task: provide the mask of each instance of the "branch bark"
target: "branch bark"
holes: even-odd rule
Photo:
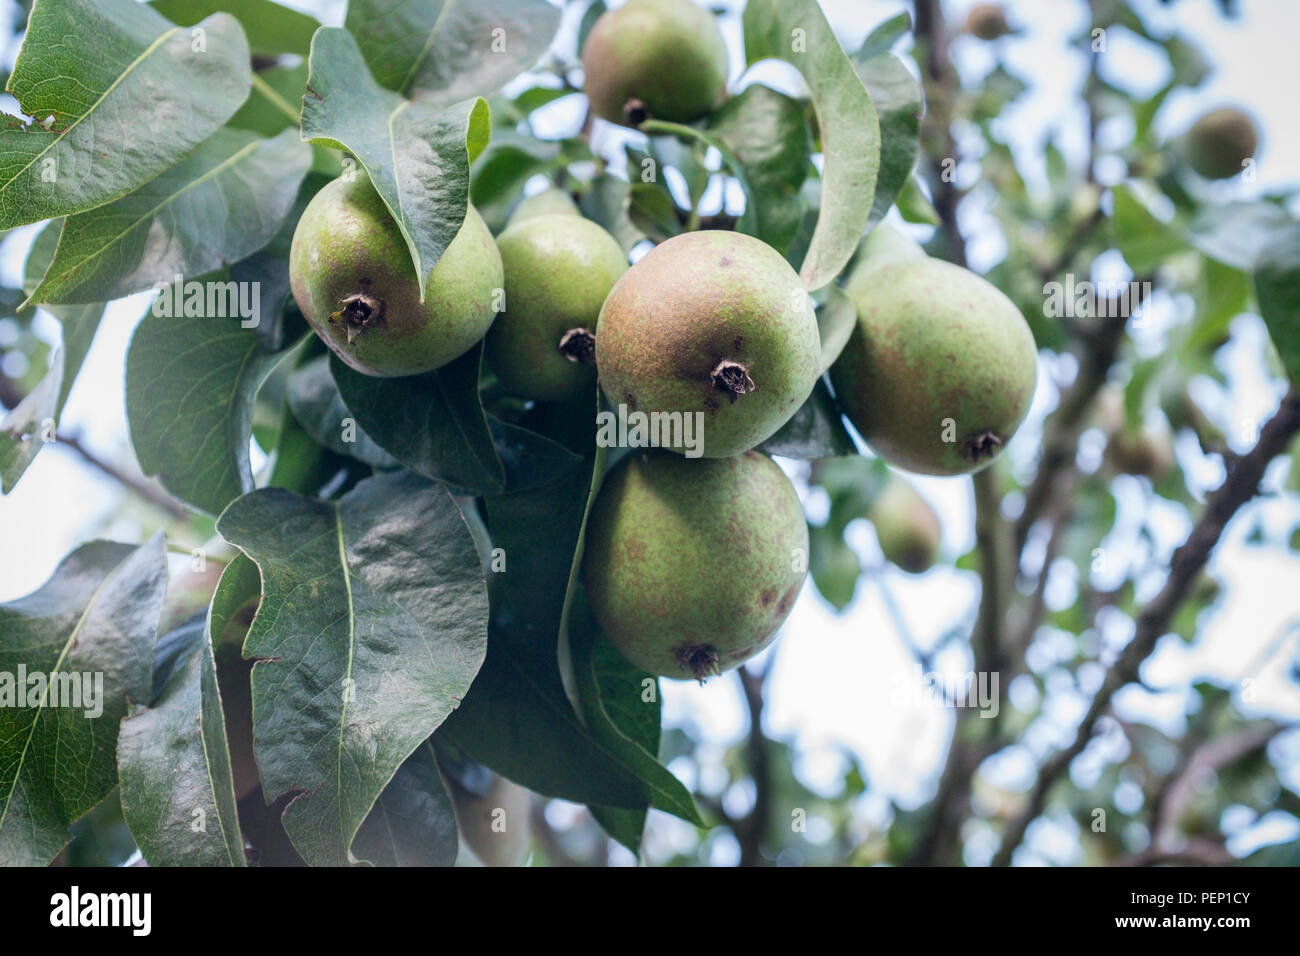
[[[1205,511],[1184,543],[1175,551],[1164,587],[1138,615],[1135,635],[1108,671],[1077,731],[1074,741],[1043,763],[1025,808],[1008,826],[992,864],[1008,866],[1029,825],[1041,812],[1051,789],[1089,742],[1099,718],[1106,712],[1117,689],[1137,679],[1141,664],[1153,651],[1159,638],[1167,632],[1169,621],[1189,593],[1231,517],[1257,493],[1258,484],[1271,460],[1285,451],[1291,439],[1300,431],[1300,395],[1293,387],[1283,399],[1277,412],[1263,429],[1253,450],[1228,462],[1228,477],[1209,498]]]

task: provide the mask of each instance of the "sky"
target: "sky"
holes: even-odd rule
[[[887,798],[912,808],[931,796],[952,725],[952,712],[906,694],[915,684],[914,662],[886,610],[878,581],[863,579],[854,605],[838,616],[809,583],[773,649],[765,729],[774,736],[798,738],[800,775],[814,787],[830,787],[846,766],[846,751],[858,755],[871,786],[860,807],[864,819],[880,826],[888,820]],[[1234,521],[1210,568],[1228,584],[1197,645],[1164,642],[1142,673],[1156,693],[1132,688],[1116,701],[1123,710],[1174,733],[1182,726],[1188,679],[1199,674],[1232,681],[1267,647],[1282,642],[1259,673],[1256,702],[1261,711],[1300,716],[1300,690],[1284,676],[1300,633],[1286,628],[1300,620],[1300,559],[1242,544],[1255,518]],[[1243,103],[1258,116],[1264,129],[1256,183],[1231,182],[1218,187],[1223,198],[1244,198],[1300,180],[1300,124],[1296,123],[1294,39],[1300,35],[1300,3],[1243,0],[1240,20],[1224,21],[1213,0],[1182,0],[1169,9],[1152,0],[1137,0],[1153,30],[1180,30],[1195,39],[1218,69],[1200,90],[1173,95],[1159,115],[1157,130],[1176,136],[1208,105]],[[0,601],[36,589],[97,523],[110,516],[107,537],[140,541],[150,530],[121,509],[125,492],[64,447],[46,447],[11,494],[0,499],[0,536],[21,546],[0,548]],[[1042,178],[1037,156],[1044,138],[1054,133],[1069,159],[1081,158],[1085,133],[1080,111],[1067,107],[1085,66],[1064,40],[1082,24],[1078,0],[1008,2],[1009,17],[1024,33],[999,42],[1008,70],[1031,81],[1031,91],[1000,120],[1031,185]],[[122,375],[129,336],[151,297],[145,293],[111,304],[60,423],[107,459],[132,462],[126,431]],[[979,596],[976,576],[940,566],[919,577],[891,569],[883,576],[916,640],[925,645],[973,607]],[[747,718],[734,677],[706,684],[664,681],[665,725],[694,724],[703,734],[700,756],[707,766],[746,730]],[[1234,327],[1237,341],[1224,355],[1233,388],[1215,411],[1234,435],[1269,415],[1278,396],[1263,386],[1264,328],[1256,317],[1242,316]],[[997,762],[993,776],[1003,786],[1022,789],[1031,780],[1036,759],[1071,736],[1088,697],[1063,689],[1045,720]],[[973,545],[971,484],[965,479],[917,478],[914,483],[941,516],[944,554],[953,560]],[[1161,62],[1139,38],[1113,36],[1102,69],[1140,91],[1157,90],[1164,80]],[[910,6],[882,0],[824,0],[822,6],[847,49],[854,48],[876,24]],[[760,64],[742,75],[739,3],[731,0],[723,26],[732,54],[732,90],[758,80],[797,92],[798,75],[778,64]],[[1039,426],[1054,402],[1048,380],[1060,370],[1043,360],[1031,416],[1009,449],[1014,468],[1031,469]],[[1002,248],[987,212],[974,203],[962,214],[972,267],[982,272],[997,262]],[[1078,852],[1068,822],[1033,831],[1027,859],[1070,863]],[[1293,820],[1259,822],[1240,814],[1225,822],[1241,850],[1300,833]],[[15,286],[36,229],[24,226],[0,242],[0,281]],[[963,77],[975,81],[995,63],[989,45],[961,36],[951,50]],[[1118,479],[1121,530],[1150,514],[1138,479]],[[560,135],[582,120],[580,98],[567,98],[538,116],[538,126]],[[1180,460],[1205,490],[1217,484],[1223,472],[1193,447],[1179,446]],[[1300,786],[1300,734],[1290,733],[1273,744],[1274,761]],[[1293,503],[1273,502],[1252,509],[1268,529],[1286,528],[1297,519]],[[1179,544],[1189,525],[1176,508],[1153,517],[1166,548]],[[684,838],[670,818],[655,814],[648,845],[665,848]],[[869,524],[857,522],[849,537],[867,565],[880,558]],[[601,123],[596,132],[596,148],[614,154],[631,134]],[[288,2],[340,25],[344,4]],[[962,672],[971,665],[960,642],[939,660],[945,672]],[[991,835],[975,833],[967,850],[969,862],[980,863],[992,853]],[[1035,689],[1025,679],[1005,689],[1009,701],[1031,704]],[[1052,599],[1069,603],[1073,582],[1053,571]],[[825,512],[824,494],[803,490],[813,520]],[[950,22],[960,23],[969,4],[950,0],[944,5]],[[738,790],[726,799],[742,813],[752,795]],[[47,317],[39,328],[54,342],[58,325]],[[1038,664],[1052,667],[1049,640]],[[963,164],[961,176],[978,176],[978,166]],[[730,862],[724,840],[716,862]],[[1083,672],[1084,691],[1099,672]],[[0,340],[13,331],[0,320]],[[1109,638],[1123,641],[1123,623]],[[1275,468],[1267,482],[1283,479]]]

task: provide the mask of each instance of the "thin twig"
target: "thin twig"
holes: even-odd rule
[[[171,517],[178,520],[191,516],[185,507],[152,483],[139,479],[112,463],[103,459],[84,446],[79,435],[57,433],[55,444],[64,446],[78,454],[82,459],[113,479],[138,497],[165,512]]]

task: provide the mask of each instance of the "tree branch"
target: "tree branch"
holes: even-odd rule
[[[171,518],[179,520],[187,518],[191,515],[186,508],[165,492],[150,482],[139,479],[112,463],[101,458],[84,446],[79,435],[59,433],[56,436],[56,446],[61,445],[73,451],[88,463],[116,481],[138,497],[168,514]]]
[[[992,864],[1007,865],[1030,823],[1041,813],[1050,790],[1090,741],[1096,724],[1119,688],[1137,679],[1141,663],[1152,653],[1159,638],[1165,634],[1170,620],[1188,594],[1233,515],[1256,494],[1259,483],[1269,463],[1286,449],[1291,439],[1300,431],[1300,396],[1294,388],[1287,393],[1274,417],[1264,426],[1255,448],[1227,463],[1228,477],[1209,498],[1205,511],[1184,543],[1175,551],[1164,587],[1137,616],[1135,634],[1108,672],[1079,727],[1074,742],[1044,762],[1024,810],[1008,826]]]

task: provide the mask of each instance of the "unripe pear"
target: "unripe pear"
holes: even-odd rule
[[[872,502],[867,516],[874,526],[879,544],[886,559],[909,573],[918,574],[928,570],[938,558],[941,538],[941,528],[934,510],[906,480],[898,476],[891,476]]]
[[[692,460],[657,450],[631,452],[606,475],[588,522],[583,572],[589,603],[604,633],[631,663],[655,675],[696,680],[734,667],[766,648],[792,607],[806,575],[809,543],[806,522],[794,486],[772,459],[753,451],[729,458]]]
[[[965,24],[965,31],[982,40],[989,41],[998,39],[1012,32],[1008,23],[1004,9],[999,3],[977,3],[969,11]]]
[[[481,339],[495,317],[495,292],[503,285],[501,260],[492,236],[476,209],[469,207],[463,224],[429,274],[423,304],[408,247],[384,202],[365,176],[356,176],[350,181],[340,178],[323,187],[306,207],[295,230],[290,251],[290,279],[295,300],[309,325],[346,364],[364,374],[386,377],[410,375],[437,369],[468,351]]]
[[[1185,148],[1189,163],[1198,174],[1208,179],[1224,179],[1234,177],[1242,171],[1244,161],[1254,156],[1258,143],[1258,134],[1253,120],[1241,110],[1233,108],[1220,108],[1208,112],[1193,124],[1186,137]]]
[[[675,236],[651,250],[616,282],[601,311],[595,350],[601,385],[611,404],[646,413],[702,414],[704,457],[730,457],[759,444],[777,431],[808,398],[818,377],[820,339],[814,306],[791,266],[774,250],[758,239],[730,231],[702,231]]]
[[[1106,435],[1104,461],[1112,472],[1147,477],[1156,483],[1175,467],[1176,461],[1172,435],[1168,429],[1155,427],[1145,423],[1129,428],[1126,421],[1123,392],[1120,388],[1108,385],[1099,392],[1094,405],[1093,421]]]
[[[563,215],[580,216],[581,214],[570,195],[562,189],[550,187],[537,194],[523,198],[514,208],[506,222],[506,229],[523,220],[540,215]]]
[[[614,123],[636,126],[648,118],[688,123],[706,116],[721,104],[729,71],[725,44],[715,18],[708,10],[687,0],[632,0],[601,15],[592,28],[582,49],[585,90],[595,114]]]
[[[486,338],[486,356],[491,367],[512,395],[542,401],[559,401],[576,397],[596,384],[595,337],[600,310],[616,280],[628,269],[627,258],[619,243],[599,225],[574,214],[532,215],[506,229],[496,240],[504,268],[505,309],[497,318]]]
[[[969,473],[987,466],[1004,448],[1027,414],[1036,381],[1036,350],[1033,336],[1018,309],[1006,296],[981,277],[950,263],[926,257],[905,259],[856,272],[846,291],[858,310],[857,326],[830,372],[838,402],[863,437],[880,456],[900,468],[923,474],[950,475]]]

